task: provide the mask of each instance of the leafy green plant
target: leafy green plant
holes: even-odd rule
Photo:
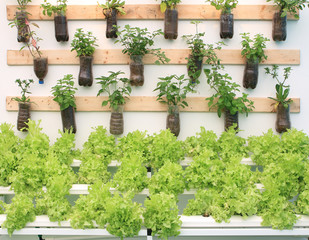
[[[277,103],[276,107],[280,102],[286,108],[288,108],[288,105],[292,103],[293,101],[291,98],[287,99],[290,92],[290,86],[285,84],[286,81],[289,77],[291,71],[291,67],[288,67],[284,68],[284,75],[283,73],[284,80],[282,81],[279,80],[279,73],[278,75],[279,66],[277,65],[273,65],[272,69],[271,69],[268,67],[265,68],[266,74],[271,75],[273,79],[275,79],[277,82],[276,87],[275,85],[276,91],[276,98],[268,97],[271,99],[276,101]]]
[[[169,194],[162,192],[163,193],[151,195],[151,199],[146,199],[144,203],[146,210],[143,215],[144,219],[144,223],[146,227],[152,230],[152,236],[157,235],[161,239],[168,239],[168,237],[177,236],[180,234],[180,229],[182,223],[178,214],[178,207],[176,202],[176,198],[173,194]]]
[[[307,0],[299,0],[295,1],[285,0],[267,0],[267,2],[271,2],[272,1],[279,7],[281,12],[282,12],[281,17],[283,17],[287,15],[289,13],[293,15],[297,19],[299,19],[299,15],[297,11],[298,10],[303,10],[307,4],[308,8],[309,6],[309,4]]]
[[[123,8],[124,4],[125,6],[125,1],[117,0],[106,0],[106,3],[104,4],[100,4],[98,1],[98,5],[103,9],[103,13],[107,18],[108,14],[106,13],[111,12],[112,9],[116,9],[121,15],[125,15],[126,14]]]
[[[103,93],[107,93],[108,95],[108,100],[106,100],[102,102],[102,106],[106,106],[109,102],[110,108],[117,109],[119,105],[124,105],[127,97],[125,96],[129,96],[132,90],[129,84],[130,80],[127,78],[123,78],[117,77],[120,75],[125,73],[120,71],[116,72],[109,71],[110,75],[106,77],[104,76],[99,77],[101,78],[95,78],[98,80],[102,80],[97,82],[97,83],[101,85],[101,87],[97,95],[98,96],[102,94]]]
[[[25,10],[28,4],[29,3],[33,1],[31,0],[17,0],[18,5],[18,9],[21,10]]]
[[[206,0],[206,2],[208,2],[213,6],[217,9],[215,10],[221,10],[223,14],[224,13],[231,13],[231,10],[237,6],[238,2],[238,0]]]
[[[161,0],[160,8],[163,13],[167,10],[165,9],[175,9],[177,4],[181,2],[181,0]]]
[[[158,59],[155,63],[157,64],[170,62],[169,60],[165,55],[165,53],[160,51],[160,48],[156,49],[151,49],[147,48],[154,45],[154,39],[156,36],[163,35],[163,32],[160,30],[155,31],[152,33],[149,32],[147,28],[130,27],[130,25],[126,25],[122,31],[118,31],[117,34],[120,38],[114,42],[117,43],[121,43],[124,48],[122,51],[123,54],[127,54],[130,56],[138,55],[143,56],[149,54],[155,55]]]
[[[247,59],[247,61],[254,62],[262,62],[262,61],[267,59],[267,55],[265,54],[264,50],[266,47],[266,42],[270,40],[262,35],[263,34],[256,34],[253,39],[250,38],[250,34],[248,33],[241,33],[242,39],[243,39],[241,43],[242,44],[242,48],[241,55]]]
[[[74,51],[74,49],[77,53],[77,57],[82,56],[92,56],[95,50],[95,47],[99,45],[96,44],[97,38],[91,34],[93,33],[89,31],[86,33],[84,32],[82,28],[78,28],[75,33],[74,38],[71,43],[71,51]]]
[[[41,4],[41,8],[43,8],[43,14],[46,15],[50,16],[54,13],[55,14],[64,16],[66,14],[67,8],[67,1],[69,0],[57,0],[56,6],[55,6],[48,2],[48,0],[44,0],[44,4]]]
[[[40,58],[42,57],[42,53],[40,50],[40,46],[37,44],[42,40],[43,40],[42,38],[38,37],[35,31],[31,30],[30,25],[30,24],[27,19],[25,22],[25,23],[27,30],[28,28],[27,33],[25,37],[29,37],[30,41],[26,42],[25,45],[20,48],[20,51],[27,47],[29,51],[33,58]],[[34,25],[34,26],[39,28],[39,26],[37,24],[33,23],[31,24]],[[14,25],[15,24],[11,25],[14,26]]]
[[[26,94],[31,94],[31,92],[27,89],[29,89],[31,84],[34,82],[33,79],[26,79],[24,80],[16,79],[16,81],[15,81],[21,89],[21,96],[20,98],[18,97],[13,98],[13,100],[20,102],[26,103],[24,102],[30,102],[30,98],[27,96],[26,98]]]
[[[76,108],[74,93],[75,94],[78,88],[74,88],[73,74],[68,74],[64,76],[64,78],[58,80],[56,85],[52,88],[52,93],[55,98],[53,100],[59,104],[60,108],[60,110],[63,110],[71,106],[71,107]]]

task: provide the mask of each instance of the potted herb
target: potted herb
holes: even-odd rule
[[[46,0],[44,0],[44,4],[40,4],[43,9],[43,14],[46,15],[50,16],[54,13],[55,34],[56,40],[59,42],[64,42],[69,40],[69,36],[68,29],[66,14],[67,8],[67,1],[69,0],[57,0],[57,2],[56,6],[55,6],[51,4]]]
[[[180,123],[179,110],[179,106],[183,108],[188,106],[188,103],[185,101],[187,93],[194,92],[193,85],[191,84],[190,79],[186,79],[184,75],[179,76],[175,75],[168,76],[164,78],[159,78],[161,81],[158,82],[155,91],[159,91],[157,97],[157,101],[168,105],[168,114],[166,124],[166,129],[170,129],[171,132],[176,136],[178,136],[180,132]]]
[[[191,50],[191,53],[187,59],[188,60],[187,67],[188,75],[190,78],[192,83],[199,83],[198,79],[201,73],[203,63],[203,59],[206,55],[206,51],[205,49],[206,45],[202,39],[200,38],[204,37],[205,33],[199,33],[198,30],[198,24],[202,22],[198,21],[193,21],[190,23],[195,24],[196,28],[196,34],[194,35],[184,35],[182,38],[187,41],[186,42]]]
[[[265,54],[264,50],[266,47],[266,42],[270,40],[265,37],[264,38],[262,34],[256,34],[253,39],[250,38],[250,34],[248,33],[243,33],[239,35],[241,35],[243,40],[242,39],[241,45],[242,43],[242,48],[241,55],[246,58],[246,66],[244,72],[243,83],[243,87],[247,89],[249,88],[254,89],[256,88],[258,81],[258,73],[259,63],[268,58]]]
[[[161,0],[161,2],[160,6],[161,12],[165,14],[164,23],[164,35],[165,39],[177,39],[178,35],[178,10],[176,9],[176,5],[182,1],[180,0]]]
[[[92,86],[93,82],[93,74],[92,70],[93,60],[93,54],[95,50],[95,47],[99,45],[96,44],[97,39],[94,35],[93,37],[92,32],[83,33],[85,32],[80,27],[76,32],[74,36],[75,37],[71,43],[71,51],[75,50],[77,53],[77,57],[81,58],[80,59],[80,70],[78,80],[80,86]]]
[[[131,88],[129,85],[129,78],[121,78],[118,76],[125,73],[120,71],[116,72],[109,71],[110,75],[106,77],[102,75],[100,78],[96,78],[97,80],[101,80],[97,83],[101,85],[101,88],[98,93],[97,96],[101,95],[103,93],[108,93],[108,100],[102,101],[102,106],[106,106],[109,102],[111,110],[110,127],[110,133],[114,135],[119,135],[123,134],[124,129],[123,112],[124,105],[126,100],[126,96],[129,96],[131,92]]]
[[[236,129],[238,129],[238,113],[245,113],[248,117],[248,113],[253,110],[254,106],[252,101],[247,98],[248,94],[242,93],[242,96],[236,98],[236,93],[240,91],[240,87],[237,83],[230,81],[233,79],[227,74],[221,74],[215,66],[210,69],[205,69],[204,72],[207,78],[207,82],[210,86],[216,93],[209,97],[205,99],[209,101],[208,105],[210,109],[215,108],[217,109],[217,113],[220,119],[223,111],[225,116],[225,129],[226,131],[236,123]]]
[[[106,3],[104,4],[97,4],[103,9],[103,13],[106,19],[106,37],[109,38],[116,38],[118,37],[116,33],[117,33],[117,14],[120,13],[121,15],[125,15],[125,12],[123,8],[125,1],[117,0],[106,0]]]
[[[114,42],[116,43],[120,42],[124,48],[122,51],[123,54],[128,54],[130,57],[130,84],[133,86],[143,86],[144,82],[144,70],[143,57],[147,54],[151,54],[155,55],[158,59],[156,62],[156,64],[169,62],[169,59],[165,56],[164,52],[161,52],[160,49],[151,49],[147,48],[154,45],[154,38],[159,35],[163,35],[163,33],[160,29],[151,33],[146,28],[142,29],[137,27],[130,27],[129,25],[125,25],[124,29],[116,33],[120,38]]]
[[[16,97],[12,99],[18,102],[19,109],[18,114],[17,125],[17,129],[20,131],[27,131],[27,124],[30,118],[31,118],[30,113],[30,107],[31,103],[30,102],[30,98],[25,94],[32,94],[29,91],[30,86],[34,81],[31,79],[26,80],[28,79],[23,80],[19,79],[15,79],[17,80],[15,81],[21,89],[21,97]]]
[[[229,38],[230,40],[233,36],[234,32],[234,20],[232,12],[232,9],[237,7],[238,1],[239,0],[206,0],[206,2],[208,2],[218,10],[221,10],[220,21],[220,37],[224,39],[225,39]]]
[[[275,5],[277,5],[278,9],[274,14],[273,19],[272,37],[274,41],[285,41],[287,36],[287,15],[288,13],[294,15],[295,19],[299,19],[299,17],[298,10],[302,10],[306,5],[309,7],[309,4],[307,0],[299,0],[295,1],[287,0],[267,0],[267,2],[274,2]]]
[[[74,85],[73,76],[70,74],[67,75],[65,75],[63,79],[59,79],[54,87],[52,87],[52,93],[54,97],[54,101],[58,103],[60,107],[62,122],[63,127],[63,131],[70,130],[73,132],[71,133],[76,133],[75,111],[76,106],[75,102],[75,98],[74,95],[78,88],[74,88]]]
[[[278,75],[279,66],[277,65],[273,65],[271,69],[268,67],[265,68],[267,74],[271,75],[277,82],[276,87],[275,85],[276,91],[276,98],[268,97],[271,99],[275,101],[276,101],[275,107],[277,111],[276,126],[276,131],[279,133],[286,132],[288,128],[289,129],[291,128],[290,115],[290,105],[293,101],[289,98],[288,100],[288,96],[290,91],[290,86],[285,84],[285,83],[289,76],[291,71],[291,67],[288,67],[284,68],[284,75],[283,73],[284,80],[282,81],[279,80]]]

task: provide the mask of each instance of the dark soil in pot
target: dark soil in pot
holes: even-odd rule
[[[104,14],[106,18],[106,38],[116,38],[118,37],[116,33],[117,33],[117,28],[113,26],[117,26],[117,15],[118,11],[116,9],[112,9],[112,10],[105,13]]]
[[[92,70],[93,60],[93,56],[80,56],[80,69],[78,81],[80,86],[92,86],[93,82],[93,74]]]
[[[279,12],[274,13],[273,20],[272,37],[274,41],[285,41],[287,36],[287,17],[281,17],[282,12],[281,11]]]
[[[116,108],[112,108],[111,110],[110,127],[110,133],[114,135],[119,135],[123,134],[124,130],[123,110],[123,106],[121,105]]]
[[[143,56],[131,56],[130,67],[130,84],[133,86],[143,86],[144,82],[144,65],[142,60]]]
[[[27,14],[26,12],[22,11],[18,12],[16,12],[17,26],[17,40],[18,42],[22,42],[26,43],[29,42],[29,29],[26,24]]]
[[[18,106],[19,106],[18,116],[17,123],[17,128],[19,131],[23,131],[25,132],[29,130],[25,129],[28,127],[27,123],[31,117],[30,113],[30,109],[31,103],[27,102],[26,103],[22,102],[19,102]]]
[[[220,37],[223,39],[231,39],[233,37],[234,31],[234,21],[233,14],[223,13],[221,13],[220,20]]]
[[[203,63],[203,57],[201,60],[200,57],[195,56],[191,55],[189,57],[189,61],[192,62],[193,62],[194,66],[193,65],[191,66],[187,65],[187,69],[189,77],[190,77],[192,83],[195,83],[197,79],[198,79],[201,74],[202,67]]]
[[[238,117],[239,119],[238,114],[239,116],[238,111],[235,115],[231,114],[229,110],[225,110],[224,115],[225,120],[224,124],[224,128],[226,132],[231,126],[232,128],[233,124],[237,124],[236,128],[235,129],[237,130],[239,128]]]
[[[244,72],[243,83],[243,87],[247,89],[249,88],[254,89],[256,88],[258,82],[259,66],[259,62],[257,61],[253,62],[251,61],[247,61],[246,64]]]
[[[178,106],[169,106],[168,114],[166,122],[166,129],[170,129],[171,133],[172,133],[177,137],[179,135],[180,131],[180,119]]]
[[[36,75],[39,79],[39,83],[42,84],[44,83],[44,79],[46,76],[48,72],[48,58],[44,58],[42,57],[40,58],[34,58],[33,62],[34,66],[34,71]]]
[[[68,29],[67,19],[66,16],[59,15],[54,17],[55,31],[55,35],[57,42],[64,42],[69,40],[69,36]]]
[[[72,129],[72,133],[76,133],[76,128],[75,113],[75,109],[71,106],[69,106],[69,107],[61,111],[61,116],[63,128],[63,131]]]
[[[165,13],[164,28],[164,35],[165,39],[177,39],[178,35],[178,13],[177,9],[166,9]]]
[[[275,127],[277,132],[280,133],[281,133],[288,131],[286,130],[291,128],[290,113],[290,107],[289,105],[286,109],[282,103],[279,103],[277,108],[277,112],[276,125]]]

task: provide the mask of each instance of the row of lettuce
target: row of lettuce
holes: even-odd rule
[[[213,132],[201,128],[201,132],[183,141],[178,140],[168,129],[150,136],[145,132],[136,131],[116,140],[114,136],[108,135],[107,130],[100,126],[94,129],[85,143],[82,150],[75,150],[75,135],[68,132],[62,133],[55,143],[51,144],[47,135],[43,133],[38,122],[29,120],[28,135],[23,139],[16,136],[10,124],[0,124],[0,186],[11,186],[16,194],[10,204],[1,203],[1,213],[7,214],[6,220],[3,224],[10,234],[35,220],[35,215],[47,215],[51,221],[59,222],[69,220],[73,228],[82,229],[98,227],[105,228],[112,234],[121,238],[135,236],[143,226],[152,230],[152,234],[164,239],[178,235],[182,223],[179,216],[178,197],[186,189],[197,189],[194,199],[190,199],[183,213],[185,215],[202,215],[206,217],[212,216],[217,222],[228,221],[234,215],[248,216],[255,215],[261,216],[263,220],[262,225],[271,226],[276,229],[291,229],[298,220],[298,214],[309,215],[309,138],[304,132],[293,129],[279,136],[270,131],[260,136],[252,136],[247,139],[237,136],[237,132],[232,128],[218,136]],[[69,191],[74,183],[83,183],[90,184],[88,195],[80,195],[73,205],[68,199]],[[145,200],[143,206],[133,200],[134,196],[145,188],[149,189],[150,197]],[[241,160],[250,156],[259,168],[252,170],[250,166],[241,164]],[[111,161],[116,159],[122,162],[113,176],[108,167]],[[179,162],[186,156],[193,156],[193,161],[184,169]],[[82,161],[79,171],[74,172],[71,166],[74,158]],[[147,167],[151,167],[153,174],[151,178],[147,178]],[[261,183],[265,186],[262,191],[256,187],[256,183]],[[118,190],[113,194],[109,191],[112,186]],[[48,189],[45,193],[42,189],[43,185]]]

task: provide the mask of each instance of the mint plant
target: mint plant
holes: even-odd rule
[[[77,57],[84,56],[92,56],[95,50],[95,47],[99,45],[96,44],[97,38],[91,34],[93,33],[89,31],[86,33],[84,32],[82,28],[78,28],[75,33],[74,36],[74,38],[71,43],[71,51],[73,51],[75,50],[77,54]]]
[[[56,5],[52,5],[52,4],[47,1],[49,0],[44,0],[44,4],[41,4],[41,8],[43,8],[43,14],[46,15],[50,16],[54,13],[55,14],[64,16],[66,14],[67,6],[67,1],[69,0],[57,0],[57,1]]]
[[[242,44],[242,48],[241,55],[247,59],[248,61],[255,62],[262,62],[263,60],[267,60],[267,56],[264,51],[266,47],[266,42],[270,40],[262,35],[263,34],[256,34],[253,39],[250,38],[250,34],[248,33],[241,33],[242,39],[243,39],[241,43]]]
[[[206,0],[206,2],[208,2],[213,6],[217,9],[215,10],[221,10],[223,14],[224,13],[229,14],[234,7],[235,9],[238,3],[238,0]]]

